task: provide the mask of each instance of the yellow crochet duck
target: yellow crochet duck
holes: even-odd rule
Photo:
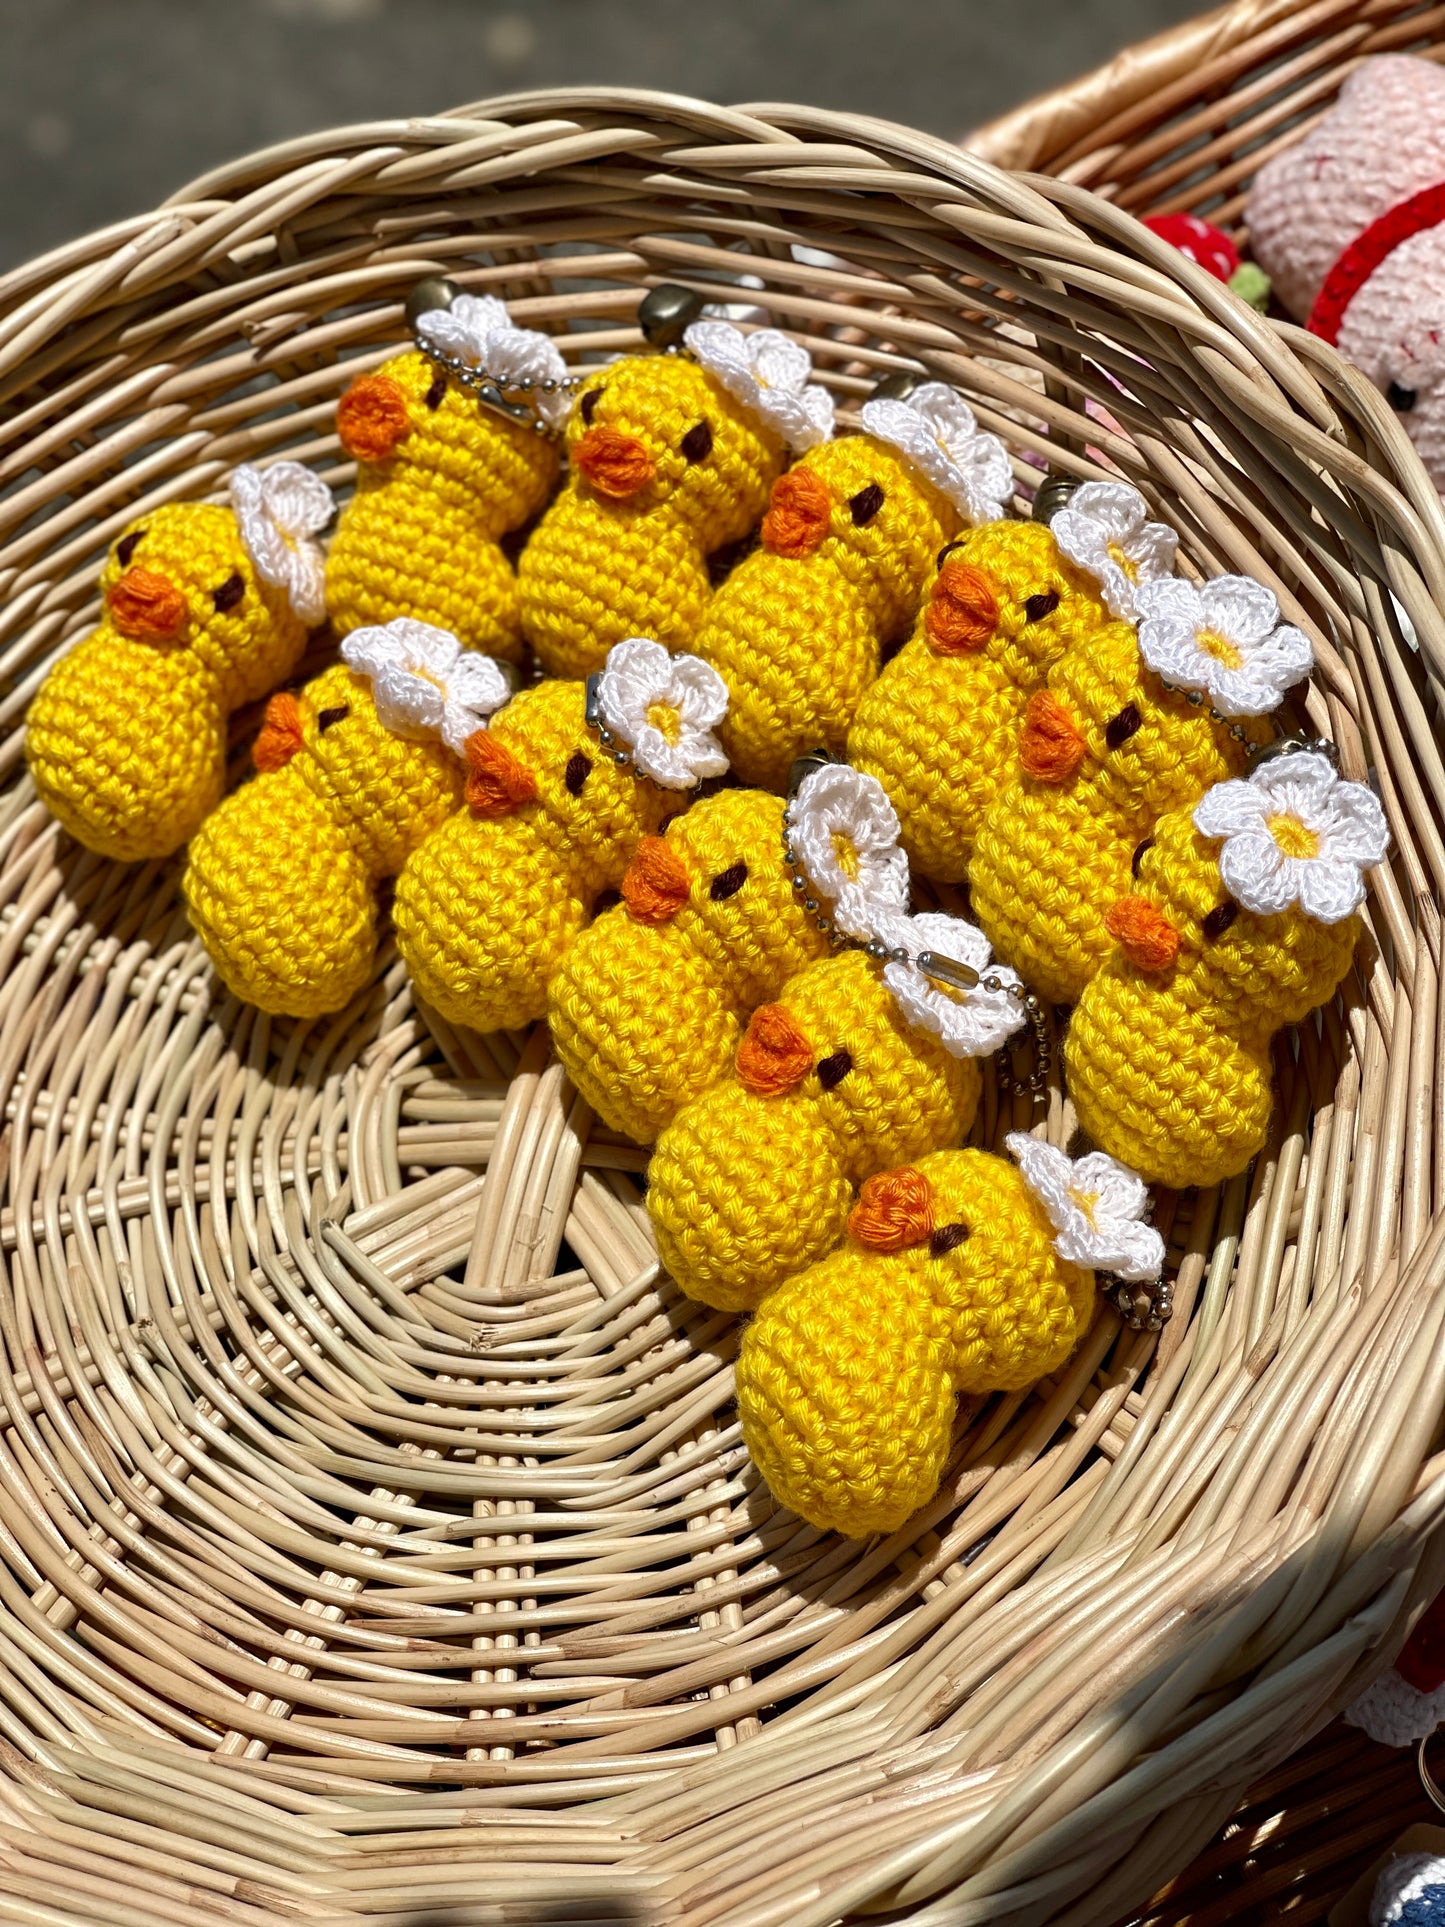
[[[721,672],[733,695],[722,739],[736,773],[746,782],[781,789],[794,759],[818,747],[840,754],[858,703],[878,674],[885,652],[909,633],[934,557],[962,525],[1000,517],[1013,485],[1008,457],[997,437],[979,432],[972,413],[957,392],[936,382],[872,398],[862,409],[863,432],[823,444],[806,454],[774,484],[758,550],[740,563],[712,600],[692,646]]]
[[[1116,947],[1085,991],[1071,1019],[1066,1044],[1067,1078],[1080,1123],[1101,1147],[1134,1165],[1146,1178],[1175,1187],[1214,1184],[1240,1172],[1265,1144],[1272,1101],[1271,1035],[1327,1001],[1345,977],[1359,936],[1364,870],[1385,856],[1389,838],[1382,809],[1368,787],[1340,780],[1324,753],[1296,748],[1262,763],[1247,781],[1226,782],[1162,822],[1140,864],[1136,890],[1110,908],[1105,922]]]
[[[343,447],[358,463],[356,493],[341,515],[326,567],[327,609],[339,634],[409,616],[454,633],[464,646],[516,661],[522,652],[518,581],[499,540],[538,513],[550,494],[559,470],[559,445],[546,430],[565,404],[566,369],[555,343],[542,333],[514,328],[500,300],[459,294],[448,282],[423,283],[421,293],[437,304],[416,316],[417,346],[350,384],[337,409],[337,427]],[[485,377],[504,373],[510,389],[535,384],[534,407],[508,401]]]
[[[685,1103],[727,1075],[749,1014],[776,994],[803,966],[827,953],[830,940],[806,911],[781,856],[784,801],[761,791],[724,790],[671,821],[663,837],[647,836],[638,844],[621,884],[622,901],[576,937],[549,989],[548,1012],[554,1047],[569,1075],[604,1123],[649,1143]]]
[[[333,513],[330,492],[317,476],[292,461],[265,469],[239,468],[231,478],[233,508],[207,504],[167,504],[132,522],[116,541],[101,572],[104,615],[99,626],[60,658],[41,683],[27,717],[26,755],[39,796],[67,831],[96,853],[120,860],[167,857],[188,840],[225,789],[228,712],[265,694],[293,670],[305,646],[308,627],[324,617],[321,553],[313,537]]]
[[[484,1030],[520,1027],[545,1013],[548,985],[603,890],[620,886],[640,840],[657,834],[700,782],[727,769],[712,732],[726,705],[726,692],[711,670],[691,657],[673,657],[652,639],[629,638],[609,651],[605,669],[587,684],[548,680],[516,696],[486,732],[469,740],[466,804],[417,849],[398,880],[394,909],[397,943],[420,996],[449,1021]]]
[[[585,380],[567,428],[569,479],[528,543],[519,566],[523,628],[539,659],[555,675],[580,676],[598,670],[612,644],[640,632],[674,649],[689,649],[712,593],[707,558],[748,535],[764,512],[770,485],[783,468],[788,447],[804,450],[831,433],[832,407],[826,392],[806,381],[812,368],[806,352],[773,329],[745,335],[727,322],[681,320],[697,308],[672,299],[683,292],[665,286],[646,298],[640,318],[645,332],[658,345],[685,340],[688,353],[657,353],[620,360]]]
[[[1097,1264],[1134,1279],[1157,1278],[1164,1258],[1160,1236],[1141,1220],[1148,1196],[1138,1179],[1097,1153],[1076,1163],[1037,1140],[1015,1135],[1008,1142],[1020,1165],[979,1150],[942,1150],[868,1179],[849,1217],[843,1246],[766,1297],[743,1335],[736,1373],[738,1405],[748,1450],[776,1498],[811,1524],[852,1537],[894,1532],[936,1493],[950,1455],[956,1395],[1023,1389],[1063,1365],[1092,1321]]]
[[[189,914],[223,983],[242,999],[272,1013],[310,1017],[342,1009],[370,977],[377,939],[376,885],[399,871],[413,849],[444,822],[461,800],[464,776],[460,752],[511,692],[495,661],[461,652],[454,636],[399,618],[386,627],[355,631],[342,646],[347,660],[326,670],[299,693],[274,696],[253,753],[259,775],[213,811],[191,844],[184,885]]]
[[[1019,731],[1026,703],[1064,651],[1080,646],[1110,620],[1096,583],[1062,556],[1047,525],[1010,520],[992,522],[963,536],[945,552],[912,636],[863,696],[847,738],[849,762],[878,778],[900,816],[903,846],[914,866],[938,881],[963,882],[984,811],[1016,767]]]

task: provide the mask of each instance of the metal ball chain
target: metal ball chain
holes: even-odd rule
[[[1132,1329],[1157,1332],[1171,1319],[1173,1308],[1173,1280],[1164,1278],[1151,1284],[1141,1284],[1115,1280],[1105,1288],[1105,1295]]]

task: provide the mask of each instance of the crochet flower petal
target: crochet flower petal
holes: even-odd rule
[[[660,642],[635,636],[613,645],[598,680],[598,702],[604,723],[630,751],[634,766],[663,788],[692,789],[707,778],[725,773],[729,763],[711,728],[726,715],[728,696],[725,683],[712,667],[693,656],[672,657]]]
[[[453,752],[461,755],[465,742],[510,695],[508,684],[497,664],[489,658],[464,651],[454,634],[413,618],[400,617],[385,625],[365,627],[352,632],[341,643],[340,655],[357,674],[368,676],[379,721],[394,733],[415,741],[438,734]]]
[[[1213,785],[1199,801],[1193,812],[1193,824],[1204,836],[1223,837],[1247,834],[1261,826],[1268,811],[1268,801],[1264,791],[1253,782],[1240,779],[1231,779]]]
[[[1302,910],[1322,923],[1330,924],[1342,921],[1356,911],[1365,898],[1365,886],[1360,867],[1352,862],[1323,857],[1300,863],[1297,875],[1299,899]]]
[[[1272,592],[1246,577],[1230,576],[1212,579],[1201,590],[1174,577],[1140,582],[1135,590],[1140,652],[1145,662],[1169,684],[1206,693],[1217,710],[1227,717],[1262,713],[1277,707],[1287,689],[1311,671],[1314,656],[1308,640],[1300,630],[1278,623],[1278,604]]]
[[[970,524],[1000,519],[1013,492],[1013,473],[1005,447],[998,437],[980,430],[971,409],[959,393],[941,382],[925,383],[905,400],[886,398],[866,402],[860,414],[865,431],[896,447],[950,500]]]
[[[833,428],[833,403],[826,390],[808,383],[812,370],[811,358],[801,346],[776,329],[760,329],[746,335],[729,321],[703,320],[690,324],[683,339],[698,362],[786,442],[798,454],[828,438]]]
[[[884,966],[883,979],[910,1025],[939,1037],[946,1050],[958,1057],[986,1056],[1001,1047],[1022,1025],[1025,1013],[1022,999],[1015,994],[1019,980],[1013,971],[1003,966],[989,966],[990,948],[983,933],[963,919],[936,912],[911,917],[886,913],[877,920],[877,939],[891,947],[909,951],[909,962],[891,961]],[[927,976],[913,960],[926,950],[997,978],[1001,987],[993,991],[980,984],[962,992]]]
[[[1166,525],[1147,521],[1147,505],[1138,491],[1124,483],[1094,482],[1082,485],[1049,524],[1063,554],[1098,581],[1107,606],[1118,617],[1133,621],[1138,615],[1137,591],[1141,584],[1167,574],[1174,564],[1178,535]]]
[[[1146,1282],[1158,1277],[1163,1269],[1164,1247],[1161,1235],[1141,1219],[1148,1206],[1148,1191],[1136,1174],[1100,1152],[1074,1162],[1062,1151],[1024,1133],[1012,1133],[1004,1140],[1026,1183],[1041,1203],[1055,1231],[1054,1248],[1064,1260],[1095,1270],[1106,1270],[1129,1282]]]
[[[240,534],[259,576],[284,590],[297,617],[310,627],[324,620],[324,556],[314,537],[330,521],[336,505],[330,489],[310,468],[287,459],[262,470],[248,464],[236,468],[229,481]]]
[[[1365,785],[1342,780],[1327,757],[1316,750],[1291,751],[1259,767],[1249,779],[1217,785],[1196,805],[1193,821],[1202,834],[1225,838],[1219,857],[1220,877],[1240,905],[1259,914],[1278,914],[1294,904],[1320,922],[1335,923],[1352,914],[1364,899],[1364,869],[1383,860],[1388,848],[1388,829],[1381,803]]]
[[[543,332],[513,326],[506,306],[494,296],[457,295],[449,309],[427,311],[416,320],[416,336],[423,347],[528,390],[527,399],[548,427],[560,428],[570,409],[570,395],[560,386],[548,394],[542,385],[549,381],[561,385],[567,377],[567,365],[555,340]]]
[[[1366,784],[1338,782],[1330,796],[1330,817],[1329,840],[1332,854],[1366,867],[1382,862],[1389,849],[1389,830],[1383,807],[1373,791]]]
[[[416,321],[415,334],[421,344],[474,366],[487,366],[491,340],[500,330],[512,327],[510,316],[504,303],[495,297],[457,294],[449,308],[425,311]]]
[[[1279,609],[1276,597],[1267,587],[1243,576],[1227,575],[1208,580],[1198,592],[1203,620],[1241,646],[1262,643],[1279,624]]]
[[[1246,909],[1262,915],[1279,914],[1297,898],[1296,873],[1272,835],[1262,829],[1229,837],[1221,851],[1219,865],[1221,878],[1232,897]]]
[[[695,729],[704,730],[716,728],[725,720],[729,702],[729,693],[725,682],[715,669],[697,656],[683,655],[672,660],[673,681],[683,716]]]
[[[909,886],[908,860],[899,845],[900,826],[896,811],[878,779],[841,764],[828,764],[808,774],[789,804],[786,822],[794,856],[816,891],[833,904],[835,925],[847,935],[865,939],[873,937],[879,914],[906,910]]]

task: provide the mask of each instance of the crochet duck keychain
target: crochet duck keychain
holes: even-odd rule
[[[467,746],[512,691],[494,659],[462,650],[455,636],[404,616],[383,626],[354,630],[342,643],[343,662],[327,669],[300,692],[274,696],[252,754],[259,774],[210,814],[190,846],[184,884],[188,912],[224,985],[245,1001],[276,1014],[311,1017],[343,1009],[370,978],[377,941],[376,886],[400,870],[407,855],[461,803]]]
[[[638,325],[655,351],[587,371],[566,428],[569,468],[566,484],[526,545],[519,567],[523,628],[540,661],[554,675],[583,676],[600,669],[612,644],[641,633],[673,649],[689,649],[711,596],[708,556],[745,538],[757,524],[789,449],[800,454],[832,433],[833,407],[827,391],[810,383],[811,361],[805,350],[775,329],[743,333],[729,322],[700,319],[701,297],[666,283],[642,299]]]
[[[397,943],[420,996],[449,1021],[484,1030],[521,1027],[544,1014],[549,983],[603,891],[620,886],[642,838],[655,835],[704,780],[723,774],[727,765],[713,733],[726,707],[727,693],[711,668],[688,656],[674,657],[652,639],[632,637],[614,645],[601,672],[587,683],[547,680],[516,695],[485,732],[468,739],[465,805],[422,842],[399,877],[394,904]]]
[[[26,757],[38,793],[62,827],[89,849],[120,861],[166,857],[185,844],[220,798],[225,785],[228,714],[284,681],[301,657],[309,629],[324,619],[323,558],[315,537],[335,510],[331,494],[321,479],[299,463],[283,460],[263,470],[243,465],[230,478],[231,506],[174,503],[160,506],[130,523],[111,548],[99,581],[105,611],[100,624],[53,664],[33,699],[27,718]]]
[[[1105,922],[1115,947],[1081,997],[1070,1022],[1065,1051],[1068,1084],[1081,1124],[1096,1143],[1152,1180],[1175,1187],[1214,1184],[1240,1172],[1265,1144],[1272,1101],[1271,1036],[1324,1003],[1344,980],[1360,934],[1365,869],[1382,861],[1389,845],[1384,812],[1370,788],[1340,779],[1323,747],[1291,747],[1261,764],[1248,779],[1217,784],[1192,808],[1167,816],[1141,860],[1135,890],[1111,906]]]
[[[1159,1278],[1165,1254],[1161,1237],[1144,1219],[1149,1197],[1141,1180],[1097,1152],[1076,1160],[1040,1140],[1016,1133],[1006,1140],[1014,1162],[977,1149],[941,1150],[867,1179],[847,1219],[847,1237],[841,1247],[770,1292],[744,1331],[736,1371],[738,1407],[749,1452],[776,1499],[813,1525],[852,1537],[894,1532],[935,1495],[950,1455],[956,1396],[1024,1389],[1065,1363],[1092,1320],[1097,1269],[1138,1284]]]
[[[463,294],[448,280],[421,282],[407,305],[417,345],[349,385],[338,406],[337,427],[343,448],[358,462],[356,492],[341,514],[326,568],[327,608],[338,635],[408,617],[445,630],[465,647],[516,661],[523,649],[518,584],[500,539],[528,522],[545,504],[559,474],[559,435],[573,383],[557,345],[547,334],[515,327],[500,299]]]
[[[740,563],[715,595],[691,645],[725,677],[733,697],[722,741],[737,774],[746,782],[781,789],[794,759],[819,746],[840,754],[858,702],[878,674],[885,651],[908,633],[937,551],[961,528],[998,519],[1013,491],[1012,469],[1002,441],[978,429],[972,412],[955,389],[910,377],[890,377],[861,408],[862,432],[815,446],[774,483],[758,549]]]

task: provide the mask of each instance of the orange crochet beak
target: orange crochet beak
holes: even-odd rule
[[[1049,691],[1038,691],[1029,700],[1020,741],[1020,763],[1026,774],[1044,783],[1063,784],[1076,773],[1086,754],[1085,740],[1067,709]]]
[[[800,559],[816,552],[828,535],[833,507],[831,494],[824,482],[810,469],[798,467],[784,473],[772,486],[769,506],[760,530],[762,546],[771,553],[790,559]]]
[[[982,649],[997,631],[1000,606],[1000,589],[989,575],[957,556],[948,557],[934,582],[924,624],[928,646],[932,653],[944,657],[963,655]]]
[[[356,460],[377,463],[389,460],[411,431],[411,423],[403,393],[395,381],[385,376],[373,375],[359,378],[343,394],[337,409],[337,429],[344,451]]]
[[[780,1004],[770,1004],[755,1010],[736,1054],[736,1070],[746,1090],[761,1096],[781,1095],[799,1086],[813,1066],[813,1047],[789,1012]]]
[[[670,921],[688,901],[690,884],[688,871],[674,850],[661,836],[646,836],[639,844],[620,885],[621,895],[633,920],[646,925],[659,926]]]
[[[186,624],[189,612],[184,593],[165,577],[153,571],[138,567],[127,570],[107,593],[107,604],[111,620],[122,635],[133,640],[163,642],[175,639]]]
[[[571,461],[593,489],[611,500],[625,500],[638,493],[654,479],[656,468],[655,460],[638,438],[600,424],[587,429],[572,450]]]
[[[1105,914],[1105,928],[1119,945],[1128,961],[1141,971],[1155,973],[1167,971],[1176,962],[1180,946],[1179,934],[1173,924],[1147,900],[1137,896],[1129,896],[1116,901]]]
[[[467,738],[464,746],[468,770],[464,799],[474,815],[484,818],[495,818],[507,815],[535,798],[538,790],[536,777],[512,751],[485,729],[479,729]]]
[[[271,773],[285,766],[304,745],[303,714],[299,701],[293,693],[284,691],[272,696],[266,708],[262,727],[253,745],[252,756],[255,768],[261,773]]]
[[[893,1253],[918,1246],[930,1238],[934,1229],[933,1199],[928,1179],[914,1167],[907,1166],[874,1175],[865,1181],[848,1220],[848,1229],[854,1240],[880,1253]]]

